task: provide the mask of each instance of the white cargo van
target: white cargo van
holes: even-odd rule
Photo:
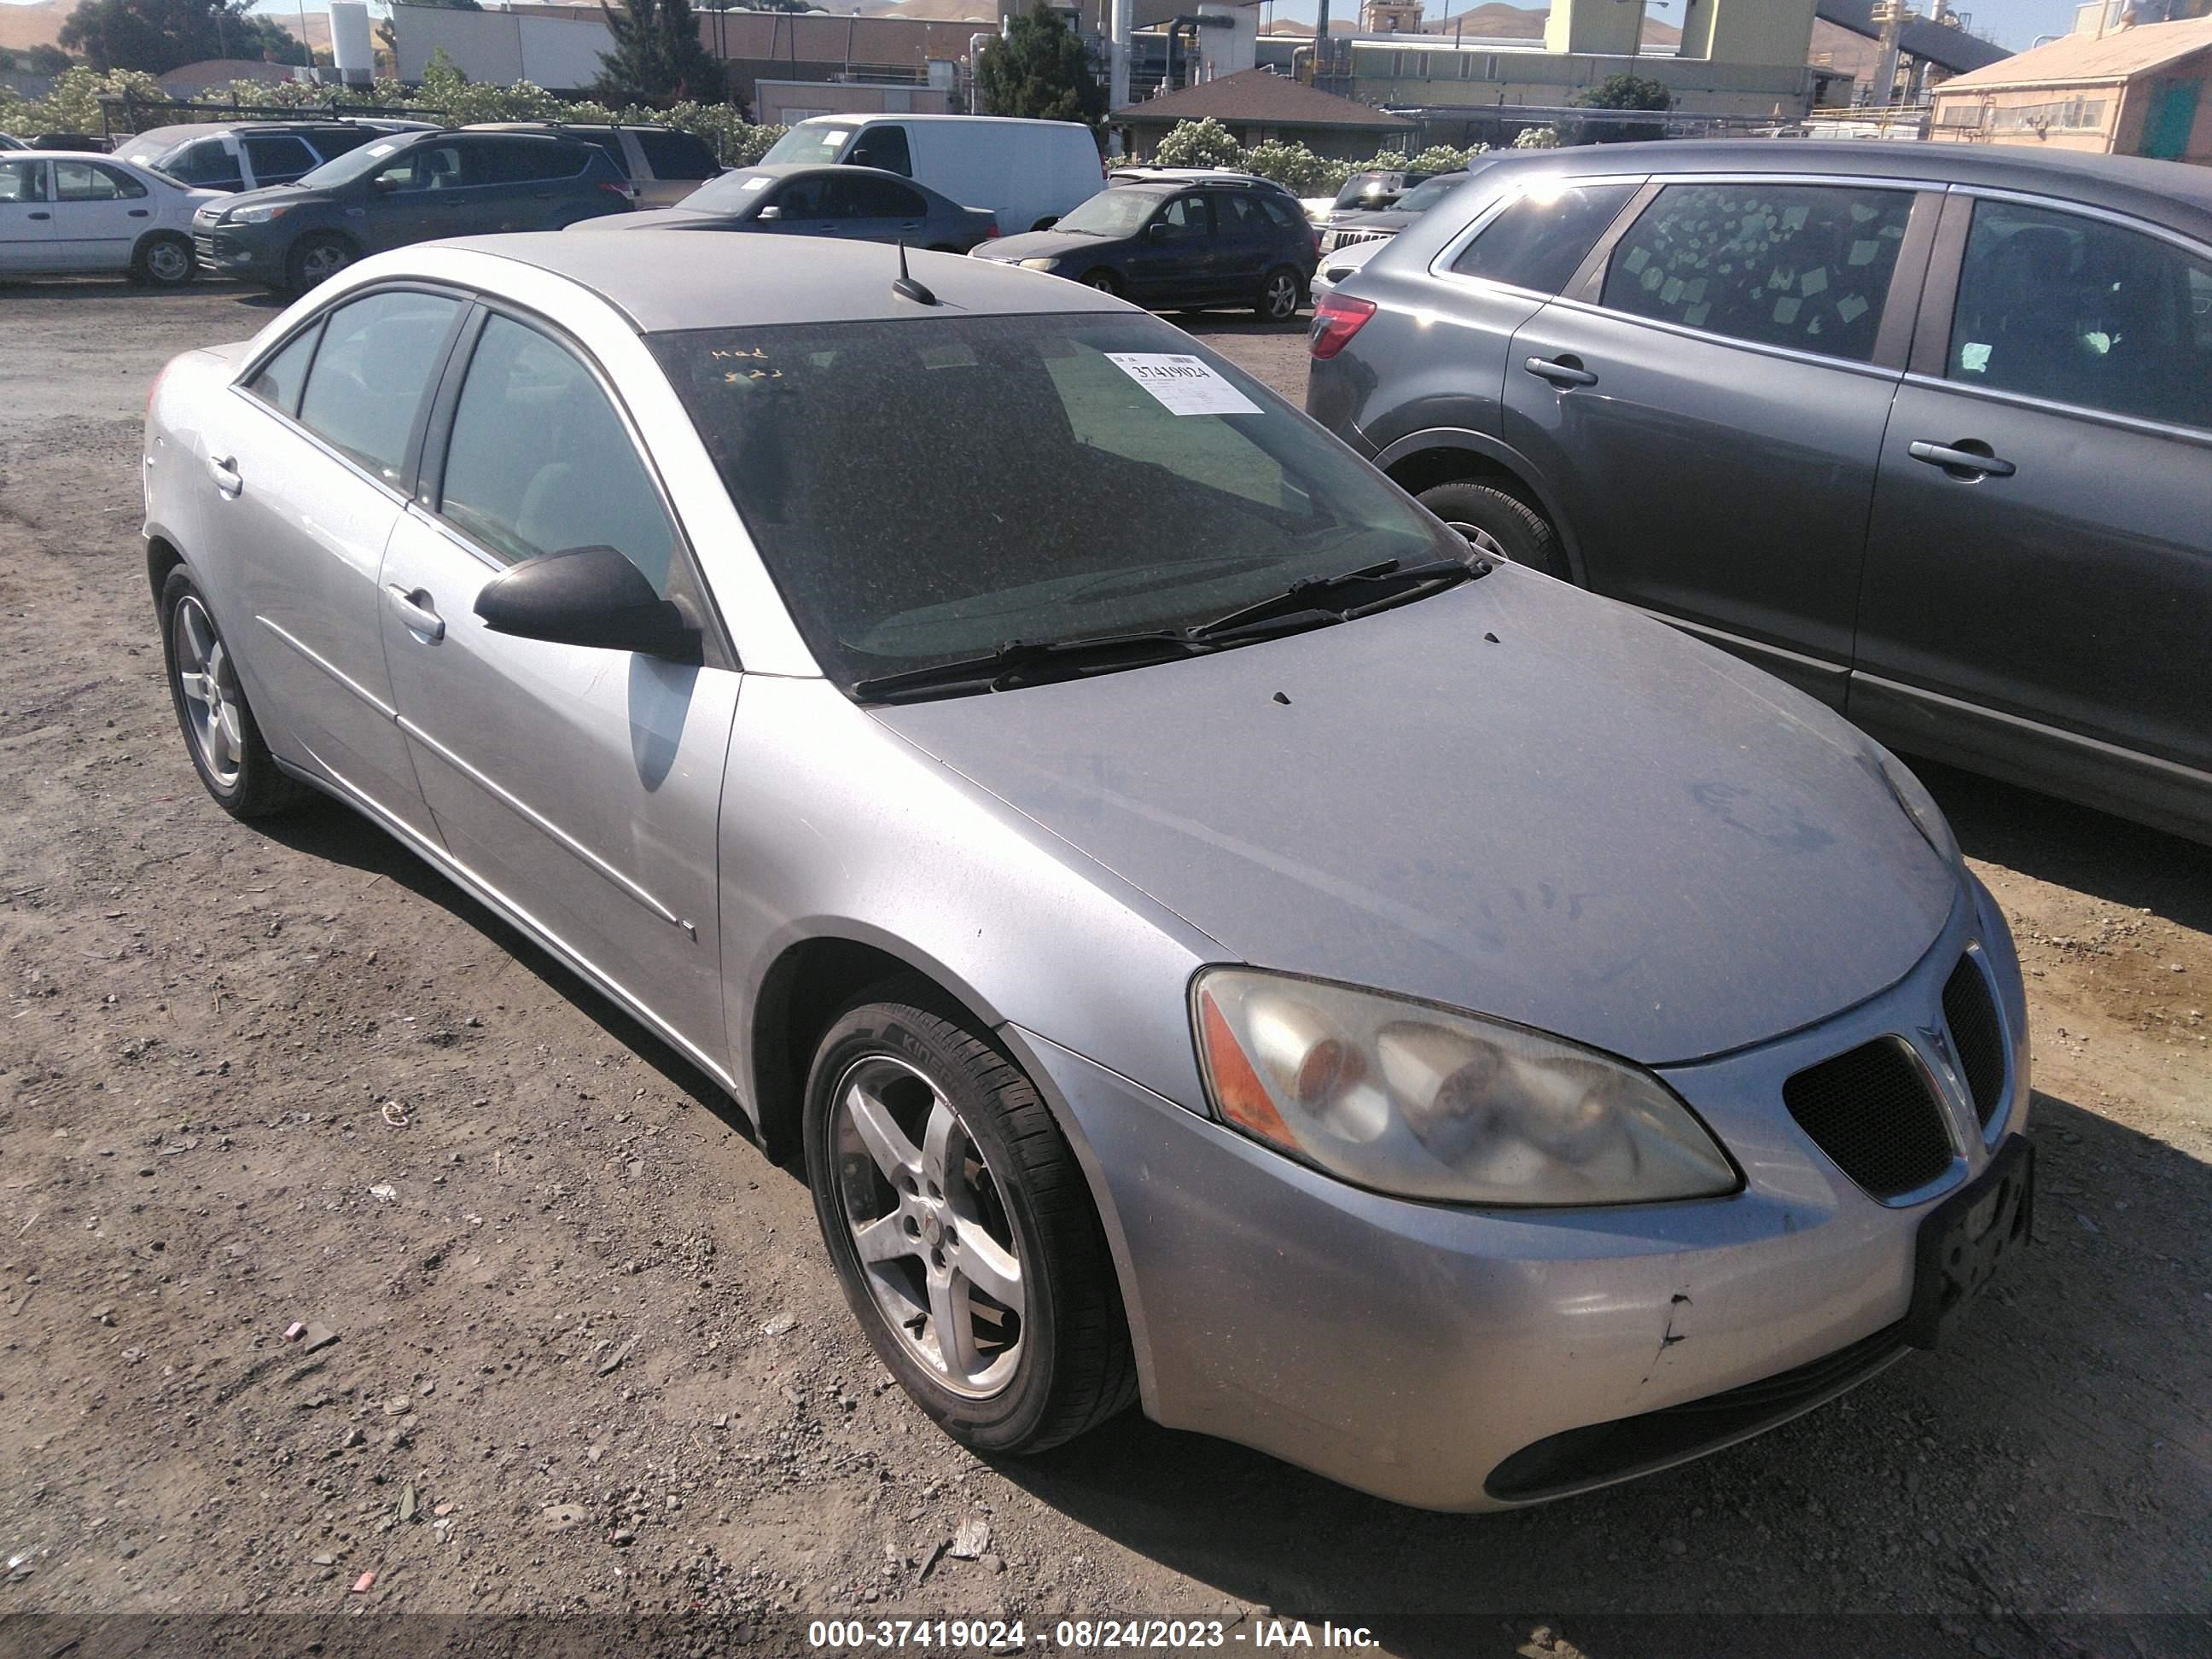
[[[763,156],[763,164],[863,164],[905,175],[964,206],[992,210],[1004,234],[1018,234],[1044,226],[1104,188],[1104,168],[1092,133],[1081,124],[1003,117],[903,114],[817,116],[794,125]]]

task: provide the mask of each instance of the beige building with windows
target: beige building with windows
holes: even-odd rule
[[[2148,156],[2212,164],[2212,17],[2119,28],[2100,35],[2087,29],[1942,84],[1933,91],[1930,137],[1938,141],[2021,144],[2080,152]]]

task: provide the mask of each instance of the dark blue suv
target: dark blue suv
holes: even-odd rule
[[[1250,307],[1266,321],[1288,322],[1303,306],[1318,256],[1317,238],[1294,198],[1269,180],[1217,179],[1200,185],[1170,182],[1121,185],[1103,191],[1073,210],[1051,228],[994,241],[973,256],[1057,274],[1155,309],[1194,310],[1228,305]]]

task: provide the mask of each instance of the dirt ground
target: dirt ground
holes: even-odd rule
[[[227,819],[198,789],[169,709],[138,543],[137,446],[146,383],[170,354],[259,327],[265,302],[217,285],[170,297],[85,283],[0,289],[0,1652],[100,1651],[99,1614],[289,1611],[331,1631],[362,1612],[711,1613],[760,1650],[804,1651],[802,1615],[1024,1616],[1032,1637],[1061,1615],[1220,1614],[1237,1644],[1260,1645],[1267,1617],[1355,1616],[1398,1654],[1780,1651],[1805,1624],[1729,1626],[1735,1614],[1910,1615],[1840,1638],[1866,1650],[2170,1654],[2211,1646],[2212,1560],[2212,860],[2203,848],[2030,793],[1928,768],[1968,852],[2012,917],[2031,979],[2041,1190],[2034,1249],[1941,1355],[1915,1356],[1840,1403],[1741,1449],[1632,1486],[1506,1517],[1434,1516],[1361,1498],[1250,1452],[1125,1419],[1034,1462],[987,1462],[945,1440],[890,1385],[844,1310],[799,1180],[763,1159],[710,1085],[623,1016],[380,834],[334,807],[256,830]],[[1304,372],[1297,335],[1226,322],[1199,330],[1297,398]],[[320,1636],[275,1621],[179,1647],[301,1650]]]

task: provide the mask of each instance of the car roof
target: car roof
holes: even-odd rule
[[[941,303],[933,308],[895,295],[891,286],[899,271],[899,251],[889,243],[831,243],[803,237],[760,236],[702,237],[672,230],[644,230],[622,235],[545,232],[459,239],[434,246],[509,260],[566,278],[600,296],[645,334],[742,326],[906,319],[930,316],[1124,311],[1122,303],[1073,283],[1003,263],[910,249],[907,254],[912,276],[934,291]]]
[[[2212,230],[2212,169],[2143,158],[2032,150],[2022,147],[1918,141],[1719,140],[1640,141],[1529,153],[1501,161],[1500,173],[1548,165],[1569,174],[1664,173],[1766,173],[1981,186],[2063,197],[2156,220],[2189,220],[2201,231]]]

